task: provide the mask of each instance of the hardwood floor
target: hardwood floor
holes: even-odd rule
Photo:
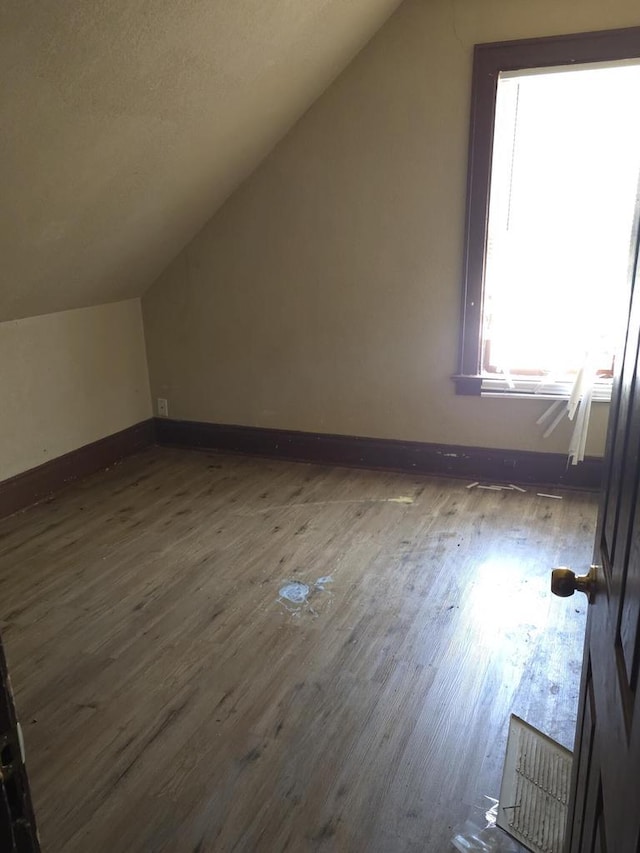
[[[131,853],[135,851],[447,851],[453,826],[478,810],[484,794],[497,797],[510,712],[515,712],[572,747],[586,606],[584,597],[557,600],[548,593],[550,567],[561,563],[582,570],[590,563],[596,512],[596,496],[574,492],[554,500],[527,493],[467,489],[465,482],[154,448],[67,489],[54,499],[0,523],[0,619],[27,749],[27,761],[44,853]],[[308,601],[299,605],[278,596],[288,580],[309,585]]]

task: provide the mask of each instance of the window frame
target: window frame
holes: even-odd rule
[[[467,199],[465,221],[462,306],[460,328],[459,369],[453,377],[457,395],[479,395],[483,392],[482,355],[482,325],[484,294],[484,281],[495,112],[498,80],[501,72],[567,65],[572,65],[640,58],[640,26],[628,28],[474,45],[467,181]],[[518,396],[522,396],[523,391],[509,390]]]

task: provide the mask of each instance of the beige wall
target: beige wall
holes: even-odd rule
[[[143,301],[153,396],[167,396],[173,418],[483,446],[565,451],[568,443],[568,425],[545,442],[534,422],[547,403],[456,397],[449,375],[456,371],[472,47],[473,43],[640,24],[638,0],[422,0],[406,0],[397,13],[154,285]],[[607,406],[596,406],[586,452],[597,455],[603,450]]]
[[[0,254],[3,274],[0,321],[122,300],[140,295],[203,224],[399,5],[399,0],[180,0],[150,0],[61,0],[57,2],[10,2],[1,2],[0,75],[2,82],[2,133],[0,137]]]
[[[135,299],[117,303],[0,323],[0,481],[117,431],[148,418],[151,411],[140,301]]]

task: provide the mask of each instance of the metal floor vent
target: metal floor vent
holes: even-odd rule
[[[513,714],[510,723],[506,755],[501,786],[497,824],[534,853],[562,853],[567,816],[573,753]]]

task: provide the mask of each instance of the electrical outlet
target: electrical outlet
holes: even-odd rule
[[[169,414],[168,409],[168,400],[164,398],[157,398],[157,409],[159,417],[168,417]]]

